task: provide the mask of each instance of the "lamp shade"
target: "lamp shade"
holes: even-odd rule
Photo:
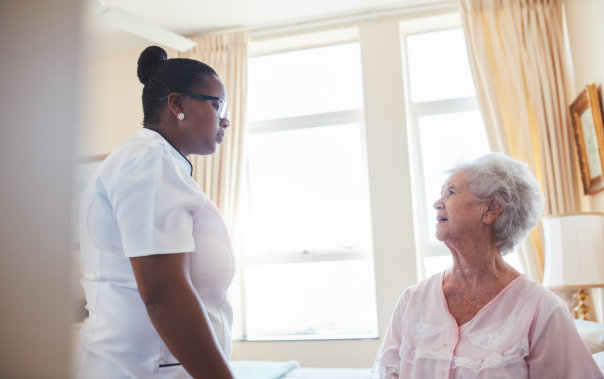
[[[564,215],[543,217],[543,225],[545,245],[545,268],[543,285],[550,288],[584,288],[604,286],[604,214],[596,213],[580,213]]]

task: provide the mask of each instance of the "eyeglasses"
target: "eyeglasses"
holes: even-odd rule
[[[222,120],[229,118],[230,115],[226,101],[224,98],[199,94],[181,92],[180,95],[188,96],[199,100],[203,100],[218,101],[220,106],[216,109],[218,117]],[[168,95],[159,99],[159,102],[162,102],[168,98]]]

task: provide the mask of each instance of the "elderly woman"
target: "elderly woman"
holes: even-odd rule
[[[602,374],[578,334],[565,303],[543,287],[517,271],[503,260],[502,256],[511,251],[539,221],[543,202],[537,181],[524,164],[499,153],[491,153],[472,162],[455,166],[442,188],[441,197],[434,203],[437,224],[436,237],[450,249],[454,266],[405,290],[400,297],[376,360],[376,370],[382,378],[556,378],[603,378]]]

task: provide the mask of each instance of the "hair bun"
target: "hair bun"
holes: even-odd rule
[[[163,61],[167,60],[167,55],[166,51],[162,48],[157,46],[149,46],[142,52],[138,60],[137,75],[141,83],[146,84],[150,77],[157,69]]]

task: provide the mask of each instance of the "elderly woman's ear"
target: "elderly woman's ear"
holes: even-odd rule
[[[488,203],[487,209],[484,213],[482,218],[483,220],[486,224],[490,224],[494,223],[501,213],[503,209],[502,205],[496,201],[495,200],[494,198],[491,198]]]

